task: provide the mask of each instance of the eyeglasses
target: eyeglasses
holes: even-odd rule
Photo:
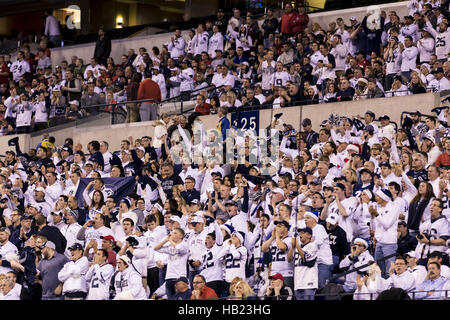
[[[194,281],[193,284],[201,284],[205,282],[202,281]]]

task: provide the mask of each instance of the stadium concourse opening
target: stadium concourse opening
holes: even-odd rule
[[[368,2],[193,1],[117,1],[81,1],[71,4],[48,0],[38,11],[31,1],[4,2],[0,64],[0,300],[12,300],[312,300],[448,300],[450,292],[450,128],[449,3],[414,0],[365,6]],[[183,315],[216,310],[186,305],[181,308]],[[17,28],[14,16],[31,19]],[[268,313],[270,308],[250,308]]]

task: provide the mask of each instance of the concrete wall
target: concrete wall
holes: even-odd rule
[[[363,101],[355,101],[293,107],[270,110],[260,110],[260,130],[266,127],[270,124],[271,118],[275,113],[282,112],[281,120],[292,125],[297,129],[300,127],[301,120],[305,118],[311,118],[314,130],[318,130],[321,122],[325,119],[332,113],[337,113],[338,115],[351,117],[358,114],[362,116],[368,109],[375,113],[377,118],[382,115],[388,115],[392,121],[400,122],[401,112],[405,110],[413,111],[418,110],[423,113],[428,114],[432,114],[431,109],[440,104],[439,93],[428,93],[422,94],[399,97],[374,99]],[[154,128],[151,122],[138,122],[140,123],[122,124],[110,126],[102,126],[86,128],[74,128],[73,133],[74,143],[81,143],[84,148],[90,140],[97,139],[103,139],[109,142],[111,151],[120,149],[120,141],[131,136],[135,139],[146,135],[153,136]],[[217,128],[218,115],[201,116],[205,129]],[[69,131],[63,132],[64,138],[68,136]],[[32,144],[37,144],[34,140]]]
[[[121,55],[125,54],[129,48],[134,48],[137,53],[138,47],[146,47],[149,52],[151,52],[151,47],[155,46],[160,47],[170,39],[170,33],[123,39],[113,40],[111,56],[116,62],[120,60]],[[310,24],[316,22],[326,29],[328,23],[335,22],[336,18],[342,17],[347,25],[349,22],[349,17],[356,16],[361,22],[367,11],[367,7],[359,7],[357,8],[340,10],[310,14]],[[64,59],[70,62],[70,57],[75,55],[84,59],[87,64],[94,53],[95,43],[88,43],[88,44],[52,49],[52,53],[51,57],[53,66],[58,65]],[[406,7],[407,1],[379,5],[379,7],[387,12],[394,9],[400,17],[407,15],[409,11]],[[202,12],[206,14],[214,8],[215,3],[213,1],[209,6],[205,7]],[[197,16],[198,12],[194,13],[198,8],[194,0],[195,10],[193,10],[192,16]],[[187,31],[183,31],[183,35],[186,40],[188,39]],[[258,25],[262,26],[263,20],[260,20]]]
[[[143,36],[124,39],[112,40],[111,43],[111,53],[110,55],[116,63],[119,63],[122,55],[127,53],[127,49],[133,48],[137,52],[140,47],[145,47],[150,54],[152,54],[151,48],[155,46],[160,48],[170,40],[170,34],[165,33],[163,34],[159,34],[147,36]],[[71,57],[74,55],[84,60],[85,64],[88,64],[93,56],[95,47],[95,43],[88,43],[79,45],[59,48],[53,48],[51,52],[52,65],[55,66],[61,63],[62,60],[70,61]],[[186,40],[188,38],[187,31],[183,31],[182,34]]]

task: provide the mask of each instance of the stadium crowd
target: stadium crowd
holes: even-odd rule
[[[377,22],[352,18],[350,28],[340,19],[325,30],[314,24],[310,30],[304,9],[287,6],[279,25],[269,9],[260,34],[251,14],[242,19],[237,9],[227,22],[219,9],[217,21],[208,21],[190,34],[191,41],[186,44],[178,31],[163,50],[153,49],[154,56],[148,55],[143,47],[135,57],[131,48],[119,67],[108,61],[106,69],[97,62],[110,57],[102,33],[90,66],[83,71],[80,59],[63,64],[54,75],[47,66],[22,74],[11,64],[12,81],[2,83],[3,91],[12,95],[4,100],[5,132],[27,132],[33,122],[44,128],[51,118],[57,123],[70,100],[70,112],[80,113],[79,106],[98,105],[106,95],[125,102],[143,98],[160,100],[177,95],[186,100],[193,90],[200,90],[195,111],[191,116],[162,114],[156,119],[156,103],[126,104],[128,121],[153,120],[154,135],[122,140],[120,150],[110,150],[105,137],[93,137],[86,147],[67,138],[63,146],[56,146],[54,137],[48,137],[30,151],[21,150],[18,137],[11,139],[0,168],[0,298],[5,300],[214,299],[252,300],[313,299],[316,292],[361,300],[394,297],[433,300],[450,297],[449,255],[450,251],[450,136],[448,106],[433,109],[435,117],[415,112],[394,127],[388,116],[369,111],[352,119],[333,114],[322,122],[320,131],[315,133],[311,119],[304,118],[298,131],[277,110],[263,138],[230,125],[229,113],[256,106],[283,107],[301,101],[321,103],[448,89],[448,9],[448,4],[410,2],[414,17],[404,17],[404,23],[393,13]],[[218,129],[206,132],[199,115],[217,113]],[[420,41],[427,39],[427,33],[436,39],[431,55],[423,56]],[[47,51],[41,50],[36,65],[42,67]],[[19,53],[19,62],[25,67],[27,52]],[[421,54],[406,55],[412,46]],[[217,88],[205,93],[209,81]],[[69,90],[74,85],[87,93]],[[100,110],[92,108],[84,111],[94,113]],[[123,195],[124,185],[132,187]]]
[[[186,39],[179,30],[161,47],[130,49],[122,55],[120,61],[115,61],[110,57],[111,43],[103,29],[98,29],[99,36],[92,59],[88,61],[73,56],[70,61],[61,61],[59,65],[52,66],[51,51],[48,47],[49,37],[43,35],[37,52],[32,53],[28,45],[24,46],[13,63],[9,54],[0,58],[0,106],[1,134],[22,133],[85,117],[102,111],[121,110],[127,113],[127,122],[157,120],[157,103],[167,99],[196,100],[196,109],[204,114],[217,113],[218,106],[227,106],[230,111],[239,108],[275,108],[299,104],[314,104],[441,91],[450,89],[450,68],[448,58],[450,47],[448,24],[448,1],[412,1],[408,4],[409,16],[400,17],[393,11],[372,12],[363,17],[352,16],[348,22],[340,18],[326,26],[310,21],[304,7],[293,8],[288,2],[280,19],[275,18],[276,9],[268,8],[261,27],[250,11],[244,15],[236,8],[229,19],[225,17],[223,10],[218,10],[216,20],[208,20],[189,31]],[[153,100],[140,103],[133,102],[144,98]]]

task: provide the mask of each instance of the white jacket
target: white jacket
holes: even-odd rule
[[[63,289],[63,293],[76,292],[87,292],[87,288],[85,276],[89,268],[89,263],[87,257],[84,256],[76,261],[71,261],[67,262],[58,274],[58,281],[64,282]]]
[[[172,59],[178,59],[178,57],[185,54],[186,41],[185,40],[182,36],[179,37],[174,39],[174,42],[169,42],[168,46],[168,50]]]
[[[375,237],[377,242],[385,244],[392,244],[397,243],[397,223],[400,212],[400,209],[392,202],[388,202],[385,207],[376,207],[379,215],[374,219],[373,219],[375,231]]]
[[[112,265],[105,263],[107,264],[101,265],[95,264],[91,266],[86,274],[86,280],[89,284],[89,288],[88,293],[87,300],[109,300],[109,288],[111,279],[114,273],[114,268]]]
[[[16,127],[20,127],[29,126],[31,125],[32,116],[33,108],[32,104],[26,101],[14,105],[13,110],[17,112],[16,119]]]
[[[118,272],[115,277],[114,285],[116,293],[115,300],[124,300],[129,299],[140,300],[144,300],[147,298],[146,293],[143,287],[142,281],[142,277],[134,270],[133,266],[129,266],[122,272]]]
[[[212,59],[216,57],[216,50],[220,50],[223,51],[224,47],[224,40],[223,36],[221,32],[217,32],[217,33],[212,35],[209,39],[208,53]]]
[[[435,50],[435,43],[434,38],[430,37],[428,38],[422,39],[417,42],[417,48],[419,52],[420,58],[420,62],[429,62],[431,54],[434,54]]]
[[[412,69],[416,69],[416,58],[418,54],[418,52],[417,47],[413,46],[408,47],[404,49],[402,53],[401,71],[404,72],[408,72]]]
[[[33,112],[35,113],[35,117],[34,122],[37,123],[44,123],[48,121],[48,115],[45,101],[37,101],[39,102],[35,102],[33,108]]]

